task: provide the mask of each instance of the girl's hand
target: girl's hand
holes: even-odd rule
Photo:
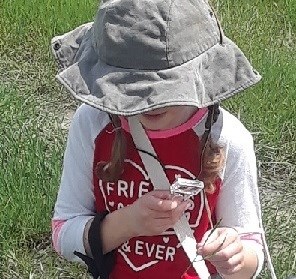
[[[211,230],[205,234],[202,240],[198,245],[198,253],[209,260],[216,268],[218,272],[222,275],[230,275],[235,273],[241,270],[244,265],[244,251],[242,243],[238,234],[236,230],[232,228],[223,227],[221,228],[217,228],[210,236]]]
[[[126,217],[129,228],[133,236],[148,236],[159,235],[168,229],[174,226],[174,225],[180,218],[183,214],[187,207],[188,202],[183,201],[183,198],[178,197],[174,197],[167,191],[161,191],[157,190],[148,193],[144,195],[133,203],[133,204],[126,208],[128,213]]]

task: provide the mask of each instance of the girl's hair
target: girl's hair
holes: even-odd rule
[[[217,120],[220,113],[219,104],[214,104],[216,105],[209,106],[207,118],[205,124],[205,131],[201,138],[200,149],[200,163],[201,167],[200,172],[198,176],[198,179],[204,182],[205,188],[206,193],[213,193],[215,190],[215,182],[219,177],[219,175],[225,163],[224,148],[220,146],[216,143],[214,143],[211,137],[211,130],[213,125]]]
[[[126,156],[126,141],[119,117],[116,115],[109,115],[113,126],[113,132],[115,132],[115,136],[112,147],[111,153],[111,157],[109,162],[100,161],[97,165],[95,171],[99,178],[106,182],[113,182],[117,181],[120,177],[123,171],[124,165],[124,160]]]
[[[224,163],[224,149],[213,142],[210,135],[212,125],[215,123],[219,115],[219,105],[209,106],[209,110],[205,126],[205,131],[201,139],[200,149],[201,159],[201,169],[198,178],[204,182],[205,186],[205,191],[212,194],[215,190],[215,182],[219,175]],[[119,117],[115,115],[110,115],[115,134],[115,137],[112,148],[110,162],[99,162],[96,167],[96,173],[99,178],[106,182],[114,182],[119,179],[123,171],[125,155],[126,155],[126,141],[124,133],[122,129]]]

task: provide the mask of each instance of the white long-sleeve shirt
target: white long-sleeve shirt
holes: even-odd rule
[[[83,242],[83,234],[85,226],[89,219],[93,217],[100,208],[112,211],[131,202],[140,196],[139,190],[133,190],[129,197],[122,197],[114,198],[115,192],[127,195],[124,187],[133,185],[121,181],[121,185],[104,185],[94,179],[94,163],[99,153],[106,154],[106,146],[112,146],[112,142],[108,142],[108,133],[112,134],[112,128],[110,131],[110,120],[108,114],[84,104],[79,107],[73,118],[69,133],[64,159],[63,171],[53,219],[53,241],[55,249],[69,260],[78,260],[72,252],[77,251],[85,254]],[[212,211],[217,221],[221,219],[221,226],[227,226],[239,229],[243,241],[248,241],[248,245],[252,245],[257,253],[261,266],[263,259],[261,237],[263,233],[261,226],[261,214],[258,194],[256,160],[253,145],[253,140],[251,135],[238,119],[222,108],[217,122],[213,125],[211,134],[213,141],[224,147],[225,155],[225,166],[221,174],[221,184],[212,203]],[[172,130],[159,132],[148,132],[151,142],[169,141],[170,148],[176,138],[180,138],[175,142],[184,142],[184,146],[178,146],[181,150],[197,141],[203,133],[206,114],[200,111],[184,124]],[[145,269],[144,265],[139,264],[139,260],[130,255],[123,247],[118,247],[119,253],[133,271],[141,271]],[[184,175],[190,178],[194,178],[194,170],[189,167],[173,164],[167,164],[169,170],[179,170],[171,176]],[[199,203],[198,215],[190,211],[189,222],[192,228],[198,230],[202,225],[202,207]],[[127,158],[126,163],[141,170],[144,177],[145,171],[140,164]],[[142,190],[142,194],[152,189],[148,187]],[[198,146],[193,146],[194,149],[198,150]],[[128,135],[128,126],[125,131]],[[144,181],[150,180],[145,177]],[[187,154],[188,157],[193,154]],[[181,152],[179,156],[183,156]]]

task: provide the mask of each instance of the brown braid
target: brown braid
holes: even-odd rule
[[[111,158],[109,162],[102,161],[97,164],[96,168],[96,172],[97,176],[105,182],[114,182],[118,180],[123,172],[125,155],[126,155],[126,141],[125,136],[122,129],[119,117],[115,115],[110,115],[111,120],[113,125],[115,134],[115,138],[113,142],[111,154]]]
[[[213,125],[217,120],[220,112],[218,103],[214,105],[209,107],[208,114],[205,125],[205,131],[201,139],[200,149],[201,159],[201,170],[198,178],[204,182],[205,186],[205,191],[208,193],[213,193],[215,190],[215,182],[218,177],[221,170],[224,164],[224,149],[218,145],[213,142],[211,136],[211,129]]]

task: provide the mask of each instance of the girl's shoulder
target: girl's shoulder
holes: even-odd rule
[[[225,109],[221,108],[221,112],[217,121],[213,126],[213,130],[212,133],[216,142],[221,145],[229,145],[237,147],[248,147],[253,144],[253,138],[251,133],[238,118],[229,112]]]
[[[77,109],[74,114],[71,124],[69,134],[75,137],[81,137],[88,138],[94,140],[97,136],[102,130],[110,121],[109,115],[105,112],[90,106],[86,104],[81,104]]]
[[[233,181],[245,181],[244,188],[249,183],[250,186],[255,185],[256,169],[256,158],[252,134],[250,132],[237,117],[224,109],[221,109],[221,113],[214,132],[218,134],[218,144],[224,148],[225,162],[225,167],[222,172],[221,175],[224,185],[233,185],[237,183],[239,186],[239,182],[233,183]]]

